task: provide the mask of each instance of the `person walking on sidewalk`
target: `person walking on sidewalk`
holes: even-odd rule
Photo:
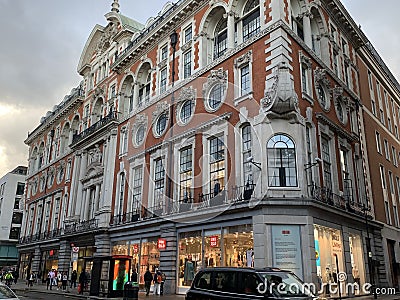
[[[144,275],[145,287],[146,292],[146,296],[148,296],[150,291],[151,281],[153,280],[153,276],[149,269],[148,267]]]
[[[62,290],[64,290],[65,292],[67,285],[68,277],[67,272],[62,272]]]
[[[135,268],[132,269],[131,281],[134,282],[138,282],[138,275]]]
[[[31,272],[28,279],[28,287],[33,287],[33,283],[35,278],[33,273]]]
[[[154,286],[154,294],[156,295],[160,295],[160,288],[162,280],[161,273],[157,268],[153,278]]]
[[[79,289],[79,294],[83,294],[83,291],[85,287],[86,281],[86,274],[84,270],[82,270],[81,274],[80,272],[79,281],[79,285],[81,285],[77,288]]]
[[[76,288],[77,276],[77,271],[75,270],[73,270],[71,277],[70,287],[72,288],[73,284],[75,289]]]
[[[166,280],[166,276],[165,273],[160,270],[159,271],[161,274],[161,278],[162,280],[160,286],[160,295],[163,295],[164,293],[164,285]]]

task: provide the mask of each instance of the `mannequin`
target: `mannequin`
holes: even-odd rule
[[[188,255],[188,258],[186,262],[185,261],[184,276],[184,285],[191,285],[194,277],[194,265],[192,261],[192,255]]]
[[[354,265],[352,269],[352,273],[354,280],[354,282],[358,284],[359,287],[360,285],[360,278],[359,271],[356,265]]]

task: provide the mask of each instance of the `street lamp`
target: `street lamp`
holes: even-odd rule
[[[253,164],[255,166],[261,171],[261,163],[259,162],[254,162],[254,158],[251,156],[249,157],[248,157],[246,161],[249,163]]]

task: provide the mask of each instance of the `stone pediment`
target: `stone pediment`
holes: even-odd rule
[[[104,170],[103,166],[98,162],[94,162],[88,166],[85,177],[81,180],[84,182],[91,180],[89,179],[97,178],[103,176]]]

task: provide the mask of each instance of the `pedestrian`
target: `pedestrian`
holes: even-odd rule
[[[62,287],[62,272],[57,272],[57,290],[61,289]]]
[[[166,276],[164,272],[160,271],[161,273],[161,279],[162,279],[160,287],[160,295],[163,295],[164,293],[164,285],[166,280]]]
[[[67,272],[63,272],[62,275],[62,290],[64,290],[65,292],[66,289],[68,278]]]
[[[148,267],[144,275],[145,287],[146,292],[146,296],[148,296],[150,291],[151,281],[153,280],[153,276],[149,269]]]
[[[76,288],[77,276],[77,271],[75,270],[73,270],[71,277],[70,287],[72,288],[73,284],[75,289]]]
[[[51,285],[50,286],[51,283],[51,279],[50,270],[47,276],[46,282],[47,288],[48,291],[49,287],[49,285],[51,290]]]
[[[79,294],[83,294],[84,286],[85,288],[86,278],[86,274],[84,270],[83,269],[79,276],[79,287],[78,285]]]
[[[34,274],[31,272],[28,279],[28,287],[33,287],[34,278]]]
[[[160,288],[162,280],[161,273],[156,267],[156,271],[153,278],[154,286],[154,294],[156,295],[160,295]]]
[[[52,290],[52,286],[55,285],[56,285],[56,275],[54,269],[52,269],[48,274],[50,286],[50,290]]]
[[[19,272],[18,274],[17,270],[13,270],[12,273],[12,274],[14,278],[14,283],[16,284],[18,280],[19,276]]]
[[[138,275],[135,268],[132,269],[131,281],[134,282],[138,282]]]
[[[10,287],[11,286],[14,279],[11,271],[8,271],[4,277],[6,285]]]

